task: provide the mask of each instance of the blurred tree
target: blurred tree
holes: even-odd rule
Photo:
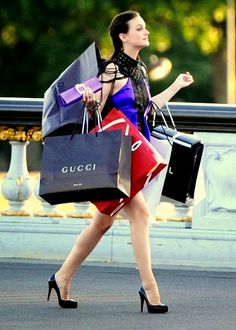
[[[152,1],[139,1],[127,0],[123,2],[119,0],[42,0],[38,2],[31,0],[19,0],[12,5],[10,1],[2,0],[0,11],[0,68],[1,72],[0,89],[0,96],[43,97],[44,92],[55,78],[93,41],[97,43],[104,57],[109,56],[111,47],[108,31],[108,27],[112,17],[119,12],[130,9],[139,11],[146,21],[150,32],[151,45],[142,52],[142,57],[148,65],[150,55],[165,56],[171,60],[173,67],[171,72],[165,80],[151,83],[154,93],[166,87],[176,76],[179,72],[190,71],[194,76],[196,82],[193,87],[185,90],[178,95],[178,99],[196,102],[218,102],[217,96],[223,93],[219,86],[216,97],[214,82],[219,80],[218,72],[213,64],[217,61],[217,68],[224,67],[225,31],[225,10],[226,6],[224,0],[212,0],[208,2],[201,0],[196,1],[184,0],[159,0],[156,4]]]
[[[157,49],[152,49],[160,55],[170,58],[173,64],[173,68],[170,74],[164,82],[158,83],[158,90],[169,84],[180,71],[189,71],[193,74],[195,81],[193,88],[182,90],[176,97],[187,101],[206,102],[217,102],[226,100],[225,86],[226,84],[226,71],[224,54],[225,50],[225,30],[226,8],[225,1],[219,0],[214,0],[207,2],[202,0],[194,1],[185,1],[177,0],[167,1],[158,1],[158,5],[154,10],[149,3],[149,8],[145,7],[149,24],[156,33],[152,33],[151,44]]]

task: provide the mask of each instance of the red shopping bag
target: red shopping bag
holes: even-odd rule
[[[167,164],[163,158],[142,134],[121,111],[113,108],[103,120],[102,123],[102,130],[113,130],[122,129],[123,134],[132,136],[131,175],[131,190],[130,197],[106,201],[92,201],[92,202],[100,212],[113,216],[138,193],[151,180],[165,168]],[[99,131],[99,127],[95,127],[92,131]]]

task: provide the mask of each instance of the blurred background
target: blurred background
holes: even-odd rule
[[[18,0],[12,5],[11,1],[2,0],[0,10],[0,97],[24,97],[43,98],[45,91],[64,69],[76,59],[91,43],[95,41],[100,50],[102,57],[107,58],[112,54],[112,48],[108,28],[113,16],[121,11],[130,10],[138,10],[145,21],[150,32],[150,46],[141,52],[141,58],[149,67],[151,89],[153,94],[161,91],[171,83],[179,73],[189,71],[193,75],[195,82],[192,86],[179,92],[171,101],[219,103],[235,103],[235,0],[213,0],[209,1],[201,0],[148,0],[142,1],[124,0],[42,0],[37,2],[33,0]],[[0,171],[8,168],[10,147],[7,141],[0,144]],[[38,167],[31,161],[29,166],[34,169]],[[30,148],[35,149],[31,142]]]
[[[234,0],[213,0],[209,1],[201,0],[152,0],[140,1],[124,0],[42,0],[37,2],[33,0],[18,0],[12,5],[11,1],[2,0],[0,11],[0,96],[39,97],[43,97],[44,92],[62,71],[83,52],[88,45],[95,40],[104,58],[111,56],[111,47],[108,29],[112,17],[119,12],[130,9],[139,11],[146,22],[150,33],[151,45],[140,54],[142,58],[150,68],[150,80],[153,93],[160,91],[173,81],[178,73],[188,71],[193,74],[195,81],[194,86],[179,93],[176,97],[175,101],[227,103],[226,83],[227,77],[227,48],[227,39],[229,32],[235,36],[235,26],[227,27],[227,8],[234,6]],[[231,54],[231,61],[235,63],[235,54]],[[235,99],[235,89],[233,93]]]

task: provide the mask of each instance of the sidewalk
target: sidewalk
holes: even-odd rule
[[[169,305],[169,313],[161,315],[148,314],[145,307],[145,312],[141,315],[139,297],[137,292],[140,282],[137,271],[133,266],[125,265],[84,265],[75,276],[72,287],[72,297],[80,302],[77,310],[65,310],[58,307],[54,290],[50,302],[46,302],[47,290],[47,278],[57,270],[59,263],[54,262],[23,260],[8,260],[0,259],[0,330],[25,330],[78,329],[82,330],[143,329],[155,330],[159,329],[166,330],[215,330],[222,329],[226,330],[235,329],[236,292],[235,288],[236,272],[229,270],[178,269],[169,267],[168,269],[153,269],[158,280],[163,302]]]

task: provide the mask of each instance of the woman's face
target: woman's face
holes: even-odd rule
[[[138,16],[135,17],[128,22],[129,29],[127,33],[126,34],[122,34],[122,40],[123,44],[126,44],[134,47],[140,49],[149,46],[149,37],[148,39],[149,32],[146,28],[146,25],[142,17]]]

